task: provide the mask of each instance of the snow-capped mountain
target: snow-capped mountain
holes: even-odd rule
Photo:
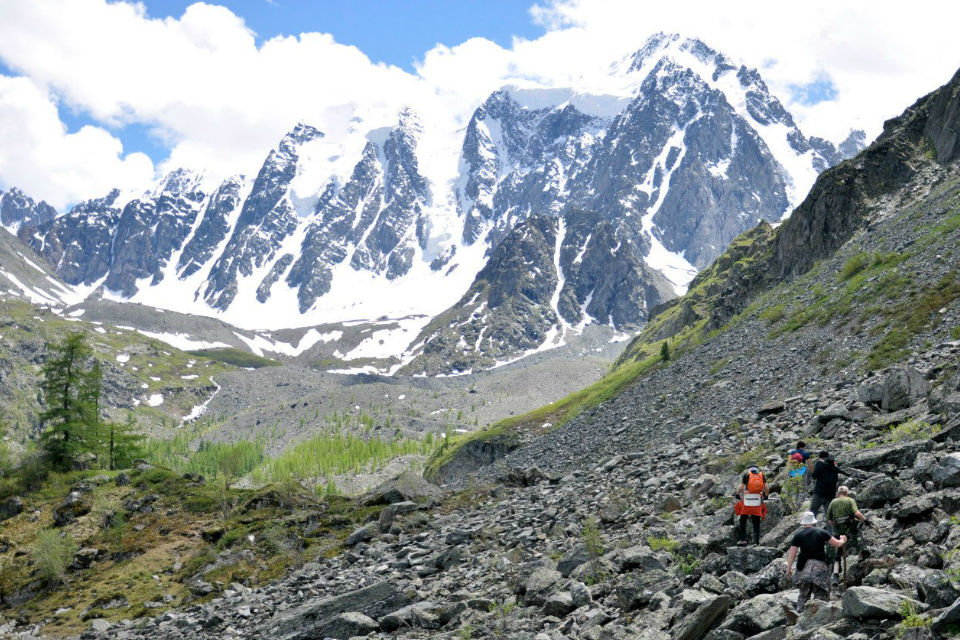
[[[395,116],[387,127],[382,120],[354,118],[342,130],[324,131],[300,122],[271,150],[255,178],[231,177],[219,184],[194,171],[174,170],[144,194],[119,194],[81,203],[59,217],[14,190],[3,195],[0,222],[47,260],[67,283],[99,289],[105,297],[223,319],[244,328],[277,328],[383,318],[399,319],[406,336],[392,355],[412,373],[442,373],[489,366],[560,342],[589,323],[630,330],[642,324],[651,308],[675,295],[738,234],[761,220],[778,221],[805,195],[819,171],[856,152],[865,141],[855,133],[838,148],[826,140],[805,137],[779,101],[771,95],[756,70],[740,67],[699,41],[659,34],[600,78],[585,78],[582,86],[569,88],[505,87],[490,96],[459,131],[438,131],[411,106]]]

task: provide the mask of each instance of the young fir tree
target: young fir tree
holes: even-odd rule
[[[124,423],[110,422],[104,423],[102,430],[103,432],[102,443],[103,453],[109,470],[129,468],[135,459],[141,455],[140,447],[143,437],[135,433],[136,423],[132,414],[128,414],[127,419]]]
[[[42,369],[43,376],[41,388],[45,409],[40,415],[40,444],[53,468],[67,468],[77,455],[86,452],[96,452],[100,442],[99,398],[102,379],[102,372],[98,364],[87,366],[93,355],[83,333],[71,332],[61,342],[48,345],[50,355]]]
[[[661,361],[666,362],[670,361],[671,356],[669,346],[666,341],[661,344]]]

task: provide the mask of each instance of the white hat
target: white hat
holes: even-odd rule
[[[812,511],[803,512],[800,523],[802,525],[811,525],[816,524],[816,517]]]

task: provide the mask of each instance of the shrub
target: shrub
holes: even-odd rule
[[[77,550],[77,545],[69,535],[61,535],[57,530],[47,529],[39,532],[31,554],[39,576],[50,586],[66,582],[68,568]]]
[[[902,620],[898,626],[897,633],[898,637],[903,637],[908,629],[915,628],[925,628],[931,626],[932,620],[927,616],[918,614],[912,602],[906,599],[901,605],[899,611]]]
[[[664,550],[669,552],[673,552],[677,550],[680,544],[679,542],[668,537],[647,537],[647,543],[653,551],[657,551]]]

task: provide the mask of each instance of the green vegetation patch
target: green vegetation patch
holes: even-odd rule
[[[352,472],[358,473],[379,468],[395,458],[406,455],[430,455],[439,444],[431,432],[422,439],[401,438],[383,439],[376,437],[364,437],[335,429],[314,436],[286,450],[276,457],[268,460],[252,474],[257,482],[280,482],[293,479],[316,480],[337,474]]]
[[[235,348],[217,348],[213,349],[204,349],[191,351],[187,352],[194,356],[202,357],[243,368],[260,368],[268,366],[278,366],[282,364],[275,360],[263,357]]]

